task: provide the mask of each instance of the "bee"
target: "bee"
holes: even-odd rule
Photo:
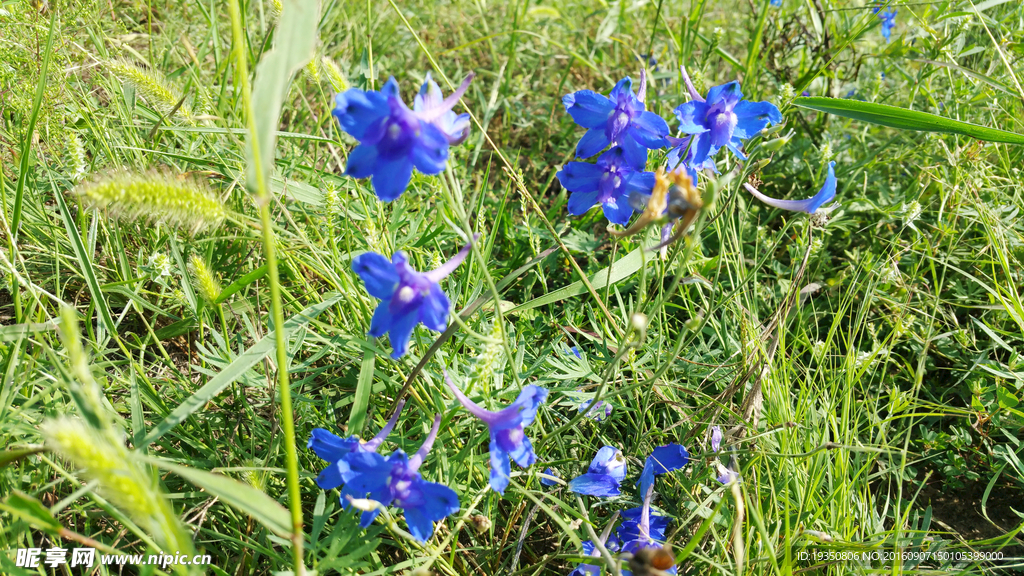
[[[671,545],[667,544],[663,547],[644,548],[636,551],[629,561],[629,570],[636,576],[663,576],[671,568],[675,565],[675,559],[673,554]]]

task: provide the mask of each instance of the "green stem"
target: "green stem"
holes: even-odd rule
[[[292,526],[292,546],[294,574],[300,576],[305,574],[303,560],[303,526],[295,434],[289,383],[287,350],[276,249],[276,240],[270,212],[270,195],[260,163],[260,153],[252,101],[251,89],[244,48],[242,20],[238,0],[230,0],[228,4],[231,18],[235,53],[250,144],[252,148],[253,173],[256,180],[256,193],[260,214],[264,249],[267,260],[271,300],[271,313],[274,326],[278,380],[278,391],[280,395],[286,459],[287,480]]]

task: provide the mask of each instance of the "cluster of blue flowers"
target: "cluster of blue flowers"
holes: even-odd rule
[[[674,114],[678,121],[677,136],[670,135],[667,123],[660,117],[645,109],[646,75],[642,74],[638,93],[632,92],[632,80],[627,77],[617,83],[607,97],[587,89],[563,96],[563,105],[575,122],[587,130],[576,147],[577,158],[589,158],[608,148],[593,164],[577,161],[568,163],[557,174],[559,181],[569,192],[568,213],[579,215],[600,204],[610,223],[626,225],[635,210],[643,210],[642,204],[631,200],[635,198],[648,198],[655,184],[655,173],[646,171],[648,151],[669,148],[663,162],[666,171],[684,170],[695,186],[701,170],[717,172],[715,157],[725,147],[742,162],[746,157],[742,150],[743,142],[768,127],[782,122],[781,112],[773,103],[744,101],[739,82],[734,81],[710,88],[705,98],[697,92],[684,69],[680,70],[692,100],[675,107]],[[790,210],[788,200],[774,206]],[[768,198],[758,193],[758,199]]]
[[[634,92],[631,78],[620,80],[607,96],[585,89],[563,96],[564,107],[576,123],[588,130],[575,148],[578,159],[597,158],[595,162],[569,162],[556,176],[569,192],[568,213],[579,216],[599,204],[610,222],[625,226],[635,210],[645,213],[622,236],[656,218],[664,223],[662,247],[673,221],[683,222],[683,232],[702,203],[696,189],[699,171],[717,172],[715,158],[724,147],[739,161],[745,161],[743,142],[783,119],[773,103],[744,101],[738,81],[712,87],[703,98],[682,69],[691,100],[675,107],[676,135],[672,136],[665,120],[645,108],[646,74],[642,72],[639,88]],[[383,202],[395,201],[407,190],[414,169],[429,175],[444,171],[451,146],[463,142],[469,134],[469,115],[452,111],[472,79],[472,74],[446,99],[428,73],[411,109],[400,98],[397,82],[391,77],[380,91],[352,89],[336,96],[334,114],[343,130],[359,142],[349,156],[345,174],[357,178],[370,178],[375,195]],[[399,449],[386,456],[377,453],[396,424],[405,404],[403,399],[385,427],[367,442],[354,435],[344,439],[320,427],[312,432],[307,446],[329,464],[315,480],[322,489],[339,489],[343,507],[362,509],[361,525],[367,527],[388,505],[403,509],[411,537],[423,543],[432,536],[435,523],[460,510],[458,495],[446,485],[425,480],[418,472],[437,436],[443,416],[435,415],[432,428],[416,453],[410,457]],[[379,300],[367,333],[375,338],[389,334],[393,359],[406,355],[414,328],[419,324],[438,332],[446,330],[452,304],[439,284],[465,260],[479,236],[474,236],[446,263],[426,273],[413,269],[405,252],[397,251],[389,258],[370,251],[353,257],[352,270],[362,279],[368,293]],[[539,460],[526,431],[547,399],[549,391],[536,385],[525,385],[514,402],[497,411],[488,410],[469,398],[444,371],[446,385],[462,407],[485,424],[489,433],[490,489],[503,495],[511,481],[511,460],[524,469]],[[634,555],[643,550],[661,549],[669,519],[651,512],[656,477],[685,467],[690,453],[678,443],[657,447],[646,461],[637,481],[642,506],[623,511],[619,528],[602,543],[608,550]],[[585,473],[568,482],[570,492],[604,498],[620,496],[627,471],[625,455],[612,445],[600,449]],[[813,213],[835,197],[836,180],[831,162],[823,188],[812,198],[797,201],[772,199],[747,184],[747,189],[760,200],[776,208]],[[609,417],[612,407],[608,402],[588,400],[577,408],[595,421]],[[650,150],[664,150],[664,166],[655,173],[646,170]],[[730,483],[738,478],[733,461],[727,469],[719,462],[719,482]],[[572,574],[600,574],[600,567],[581,563]],[[546,486],[557,484],[557,474],[548,467],[540,480]],[[721,430],[714,428],[711,442],[714,453],[720,450]],[[594,542],[586,542],[583,553],[597,556]],[[583,356],[575,346],[567,351],[581,360]],[[670,191],[688,185],[688,192]]]
[[[672,443],[657,448],[646,458],[644,467],[637,482],[643,502],[641,506],[621,511],[622,521],[615,532],[600,542],[609,552],[622,553],[634,556],[642,550],[661,549],[665,542],[665,534],[670,518],[652,513],[651,504],[654,492],[655,477],[681,469],[688,464],[690,456],[686,448],[679,444]],[[568,484],[569,491],[580,494],[606,498],[621,495],[620,486],[627,474],[626,460],[620,450],[612,446],[604,446],[598,452],[585,473],[571,480]],[[589,564],[579,564],[569,576],[598,576],[602,571],[600,566]],[[600,555],[593,541],[585,541],[583,545],[583,554],[595,557]],[[673,566],[666,569],[664,573],[675,574],[677,569]],[[630,570],[622,570],[623,575],[631,575]]]

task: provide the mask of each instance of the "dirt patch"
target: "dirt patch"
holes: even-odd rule
[[[985,502],[986,519],[982,509],[985,486],[980,484],[973,484],[960,489],[951,489],[943,486],[941,481],[935,481],[924,486],[915,505],[921,509],[930,505],[933,511],[933,518],[952,528],[962,537],[968,540],[983,540],[1003,537],[1021,524],[1022,520],[1011,508],[1024,512],[1024,504],[1020,496],[1021,492],[1019,488],[1005,485],[996,485]],[[1001,549],[1005,556],[1024,557],[1024,547],[1019,536],[1015,543]],[[942,529],[939,525],[932,529]]]

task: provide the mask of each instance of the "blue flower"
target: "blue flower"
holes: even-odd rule
[[[569,162],[556,175],[562,186],[571,192],[567,207],[570,215],[580,215],[585,213],[596,204],[601,204],[605,215],[610,222],[625,226],[633,212],[633,208],[628,201],[629,192],[650,192],[655,182],[653,173],[638,171],[627,161],[623,147],[615,147],[601,155],[595,164],[580,162]]]
[[[542,477],[539,482],[544,486],[554,486],[558,484],[558,482],[552,479]],[[544,470],[544,474],[555,477],[559,477],[559,474],[551,468],[549,467]]]
[[[434,528],[434,522],[439,521],[459,510],[459,502],[457,494],[450,488],[442,484],[423,480],[417,470],[429,452],[436,437],[441,420],[440,413],[435,418],[431,431],[421,447],[413,457],[407,459],[403,452],[397,451],[389,460],[394,466],[388,478],[388,488],[392,499],[391,504],[404,510],[407,524],[413,537],[422,543],[432,536]]]
[[[433,124],[443,132],[451,145],[456,145],[461,143],[468,137],[470,124],[470,115],[466,113],[456,115],[452,108],[464,92],[472,78],[472,74],[463,82],[463,86],[446,100],[437,83],[433,81],[430,73],[428,72],[419,93],[414,100],[413,112],[422,118]]]
[[[569,347],[569,352],[579,359],[582,359],[582,355],[578,347],[574,346],[570,348]]]
[[[666,158],[666,170],[675,171],[679,166],[684,169],[694,185],[698,183],[698,169],[709,169],[718,173],[714,160],[711,156],[707,156],[704,161],[699,164],[696,163],[696,157],[699,141],[708,138],[707,134],[698,134],[683,138],[667,137],[670,148]]]
[[[375,453],[392,430],[396,423],[405,405],[404,399],[399,402],[395,411],[387,423],[378,434],[368,441],[364,441],[354,435],[347,438],[341,438],[323,428],[315,428],[311,433],[307,448],[312,448],[319,458],[331,463],[316,479],[317,484],[323,489],[328,490],[339,486],[342,482],[340,471],[337,466],[338,462],[353,452]]]
[[[744,183],[744,187],[753,195],[764,203],[777,208],[791,211],[804,212],[812,215],[825,204],[832,201],[836,195],[837,182],[834,172],[834,161],[829,163],[824,185],[815,196],[804,200],[782,200],[769,197],[760,192],[748,183]]]
[[[437,174],[443,171],[448,157],[448,145],[460,137],[458,117],[452,118],[448,115],[468,86],[471,76],[465,80],[460,88],[446,99],[440,101],[440,90],[431,90],[429,77],[419,98],[417,110],[409,110],[400,97],[397,83],[392,76],[380,91],[366,91],[353,88],[335,96],[336,105],[332,112],[344,131],[360,142],[349,156],[345,174],[357,178],[371,177],[374,191],[380,201],[389,202],[398,198],[407,188],[414,168],[425,174]],[[448,128],[455,132],[444,132]]]
[[[529,438],[525,435],[524,428],[532,423],[536,417],[538,408],[545,402],[549,390],[532,384],[524,387],[516,400],[509,406],[497,412],[486,410],[475,403],[456,387],[445,371],[444,377],[448,386],[459,402],[472,414],[488,425],[490,437],[490,486],[494,491],[503,494],[510,481],[511,468],[509,457],[515,460],[518,465],[525,468],[533,464],[537,459]]]
[[[370,252],[354,257],[351,268],[361,277],[369,294],[381,300],[374,313],[368,334],[374,337],[380,337],[389,332],[393,351],[391,357],[397,359],[406,353],[413,328],[421,322],[428,328],[435,331],[446,330],[450,306],[449,299],[439,286],[439,282],[450,274],[467,256],[471,248],[472,241],[462,248],[457,255],[437,269],[423,273],[415,271],[409,266],[406,255],[401,250],[394,254],[390,262],[382,255]]]
[[[897,10],[894,8],[878,14],[878,15],[882,22],[881,27],[881,32],[886,41],[888,43],[891,39],[892,30],[895,26],[895,18],[897,14]],[[875,8],[875,12],[878,13],[879,8]]]
[[[569,491],[576,493],[593,496],[606,497],[618,496],[620,492],[619,487],[626,475],[626,461],[621,451],[613,446],[604,446],[599,450],[588,468],[588,472],[569,481]]]
[[[324,490],[341,487],[341,502],[347,509],[351,504],[351,500],[368,498],[385,506],[392,505],[404,509],[410,532],[419,542],[424,542],[433,534],[433,523],[459,510],[458,496],[445,485],[425,481],[418,473],[418,469],[429,452],[436,437],[441,419],[440,415],[436,415],[432,429],[418,451],[410,458],[400,449],[386,458],[375,452],[396,421],[401,405],[387,427],[371,441],[359,445],[344,453],[316,479],[318,484]],[[328,437],[315,435],[309,442],[319,454],[333,456],[345,451],[337,447],[341,444]],[[361,527],[368,527],[380,512],[380,507],[375,507],[361,514]]]
[[[666,145],[665,137],[670,133],[666,122],[656,114],[646,111],[642,95],[638,97],[632,90],[632,80],[628,77],[619,81],[607,97],[591,90],[583,90],[563,96],[562,101],[566,110],[578,125],[588,129],[577,145],[576,154],[578,158],[590,158],[610,145],[621,147],[628,162],[638,171],[646,165],[647,150],[661,148]]]
[[[782,0],[770,0],[770,5],[774,7],[781,7],[782,3]]]
[[[656,517],[650,512],[650,505],[654,490],[652,484],[644,493],[643,505],[639,509],[639,514],[635,526],[635,532],[631,529],[624,534],[628,537],[637,536],[627,541],[623,536],[624,532],[621,527],[619,537],[623,540],[622,549],[623,553],[636,555],[642,549],[661,549],[664,538],[664,528],[662,527],[658,533],[651,528],[655,524],[651,519]],[[663,571],[668,574],[676,574],[677,569],[673,566]],[[624,576],[632,576],[632,571],[622,570]]]
[[[640,523],[642,518],[643,506],[622,510],[621,515],[623,520],[617,530],[617,534],[619,539],[624,542],[635,540],[640,538]],[[671,521],[670,517],[659,515],[649,511],[648,520],[647,533],[650,538],[660,542],[666,541],[665,533]]]
[[[718,475],[715,479],[722,484],[728,484],[734,481],[738,481],[740,477],[736,470],[735,457],[730,459],[730,463],[728,467],[724,466],[721,462],[716,460],[716,464]],[[720,451],[723,434],[720,427],[714,425],[712,428],[711,445],[712,451],[716,453]]]
[[[689,453],[682,445],[671,443],[670,444],[655,448],[650,456],[648,456],[639,480],[641,494],[646,494],[649,488],[653,486],[655,476],[663,474],[680,469],[689,462]]]
[[[740,148],[742,141],[754,136],[769,124],[778,124],[783,120],[779,109],[768,101],[752,102],[744,100],[739,83],[735,81],[710,88],[706,100],[696,92],[686,72],[682,69],[684,79],[693,99],[675,108],[674,112],[680,122],[679,131],[688,134],[701,136],[693,143],[694,151],[693,166],[701,166],[710,157],[715,156],[722,147],[726,147],[742,160],[746,159]]]

